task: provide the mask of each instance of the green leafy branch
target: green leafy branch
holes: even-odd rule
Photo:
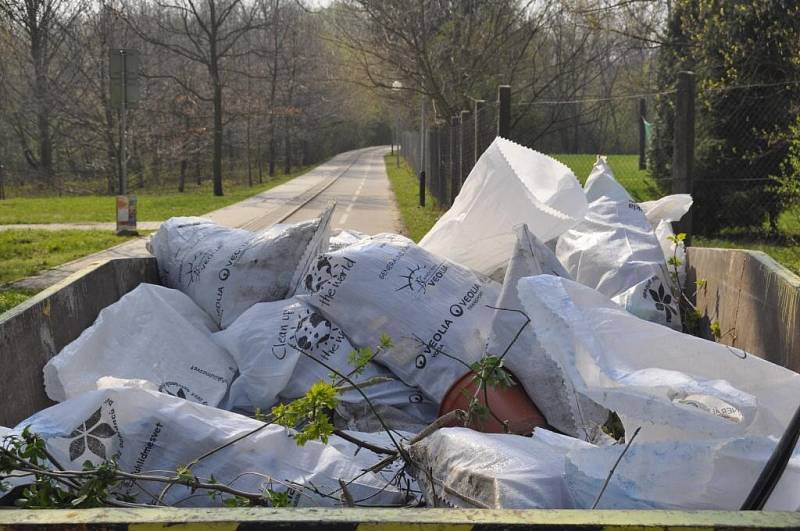
[[[698,335],[702,316],[691,299],[696,297],[700,289],[705,290],[707,286],[707,279],[697,279],[695,282],[695,290],[691,298],[687,297],[685,287],[680,278],[679,269],[684,263],[678,256],[679,251],[685,248],[686,233],[673,234],[666,237],[673,245],[673,255],[668,258],[667,265],[671,268],[670,273],[670,277],[673,284],[673,293],[677,293],[683,326],[683,331],[694,335]],[[716,320],[711,323],[710,328],[713,337],[718,340],[720,339],[720,323]]]

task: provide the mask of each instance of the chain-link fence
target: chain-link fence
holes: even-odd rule
[[[705,90],[696,95],[693,75],[684,74],[674,89],[655,94],[619,96],[568,101],[515,101],[512,90],[498,91],[498,101],[475,101],[473,108],[446,119],[429,119],[424,128],[402,134],[402,150],[415,172],[425,171],[427,188],[442,208],[450,205],[481,153],[498,134],[556,158],[570,167],[582,183],[588,176],[598,154],[606,155],[616,177],[637,201],[649,201],[670,193],[692,193],[695,200],[690,223],[680,227],[697,235],[733,237],[738,235],[760,240],[800,238],[800,84],[736,87]]]

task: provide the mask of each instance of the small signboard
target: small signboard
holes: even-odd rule
[[[137,203],[137,197],[134,195],[121,195],[116,197],[117,213],[117,229],[116,231],[118,235],[134,235],[138,234],[137,229],[136,215]]]
[[[141,56],[139,50],[133,49],[123,49],[111,48],[109,52],[110,94],[112,108],[122,108],[124,100],[126,108],[136,108],[141,97],[141,79],[139,74],[141,69]]]

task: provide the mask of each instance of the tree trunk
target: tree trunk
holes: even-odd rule
[[[222,159],[223,137],[222,108],[222,88],[217,81],[214,87],[214,96],[213,100],[214,114],[214,128],[213,163],[212,162],[213,178],[213,195],[218,196],[223,196],[222,177]]]
[[[275,173],[275,157],[276,153],[275,144],[275,128],[274,119],[271,113],[270,115],[269,120],[269,129],[270,133],[269,146],[269,171],[268,173],[269,177],[274,177]]]
[[[246,126],[246,145],[247,157],[248,179],[248,186],[251,187],[253,186],[252,172],[251,157],[251,140],[250,127],[251,127],[249,115],[248,116]]]
[[[179,177],[178,190],[179,192],[183,193],[185,189],[185,182],[186,172],[188,165],[188,159],[182,159],[181,161]]]
[[[290,174],[292,166],[291,139],[289,123],[287,118],[286,130],[284,138],[285,158],[284,163],[284,175]]]
[[[258,148],[258,162],[257,160],[258,168],[258,180],[259,184],[263,184],[263,146],[259,145]]]

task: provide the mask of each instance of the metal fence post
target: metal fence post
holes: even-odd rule
[[[639,103],[638,115],[639,137],[639,170],[646,170],[646,133],[644,120],[646,116],[646,102],[644,98],[640,98]]]
[[[462,185],[471,170],[473,163],[472,159],[473,155],[469,145],[473,139],[467,127],[471,123],[470,116],[470,111],[466,110],[462,110],[459,117],[460,137],[460,185]]]
[[[450,130],[450,204],[452,205],[459,191],[459,181],[460,171],[458,167],[458,163],[459,157],[458,153],[459,149],[458,140],[458,116],[451,117]]]
[[[498,107],[497,130],[497,135],[504,138],[509,138],[510,134],[511,116],[511,85],[500,85],[498,88]]]
[[[695,99],[695,73],[688,71],[682,71],[678,73],[674,125],[672,173],[672,193],[692,193],[693,189],[692,173],[694,158],[695,130],[694,131],[695,119],[694,107]],[[690,244],[692,225],[692,214],[690,210],[678,224],[677,232],[686,232],[687,236],[686,245]]]
[[[474,166],[480,156],[480,128],[481,122],[480,115],[483,111],[485,102],[482,100],[474,100],[473,125],[474,132],[473,139],[473,158],[472,165]]]

